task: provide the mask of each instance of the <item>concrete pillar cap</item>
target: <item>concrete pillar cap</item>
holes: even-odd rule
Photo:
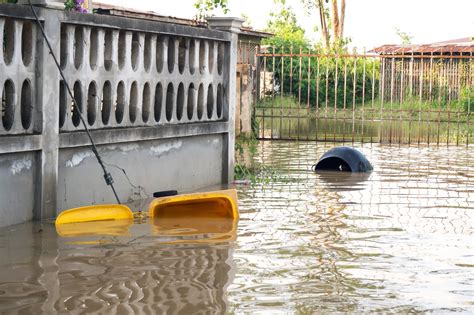
[[[231,32],[236,33],[240,33],[241,28],[243,23],[245,20],[241,18],[235,17],[209,17],[205,19],[208,21],[209,28],[219,30]]]

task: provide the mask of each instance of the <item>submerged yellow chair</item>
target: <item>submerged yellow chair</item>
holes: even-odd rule
[[[70,223],[88,222],[95,221],[115,220],[126,219],[133,219],[133,214],[130,208],[124,205],[107,204],[105,205],[95,205],[82,207],[66,210],[60,213],[56,219],[55,223],[56,225]]]
[[[221,218],[238,219],[239,215],[237,207],[237,193],[235,189],[226,190],[178,195],[174,196],[158,198],[152,201],[149,207],[149,216],[153,218],[183,218],[187,217],[198,218]]]
[[[97,205],[81,207],[63,211],[58,216],[55,222],[57,234],[63,237],[92,236],[95,235],[102,235],[123,236],[128,235],[129,228],[133,223],[133,213],[129,207],[122,205],[107,204],[105,205]]]

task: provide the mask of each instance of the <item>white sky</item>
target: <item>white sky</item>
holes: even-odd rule
[[[465,37],[474,36],[474,0],[346,0],[345,35],[352,38],[353,46],[370,49],[383,44],[399,44],[400,40],[395,31],[396,27],[412,36],[412,43],[421,44]],[[99,2],[148,11],[153,11],[159,14],[187,18],[192,18],[195,13],[194,0],[97,0]],[[272,0],[229,0],[230,11],[229,16],[239,16],[243,13],[249,17],[255,29],[263,29],[269,17],[269,12],[276,8]],[[318,35],[313,32],[314,26],[318,25],[318,16],[316,12],[310,16],[305,15],[299,0],[287,0],[297,14],[300,24],[306,29],[309,39],[316,40]]]

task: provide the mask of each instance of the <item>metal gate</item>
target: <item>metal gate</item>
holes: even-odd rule
[[[255,91],[256,104],[254,108],[255,130],[260,139],[308,140],[342,142],[363,142],[447,144],[468,145],[474,137],[474,128],[472,120],[473,76],[473,51],[464,54],[444,53],[395,53],[335,55],[319,54],[303,48],[298,49],[279,47],[266,47],[257,53],[257,87]]]

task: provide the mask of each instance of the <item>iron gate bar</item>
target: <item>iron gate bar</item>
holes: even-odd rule
[[[394,54],[395,55],[387,54],[331,54],[313,54],[295,53],[289,52],[291,53],[278,53],[274,54],[270,53],[260,53],[256,54],[256,57],[301,57],[324,58],[334,58],[338,57],[343,58],[369,58],[390,59],[394,58],[399,59],[412,59],[410,58],[417,59],[426,58],[426,55],[414,55],[412,51],[413,56],[410,54],[400,54],[402,55]],[[473,58],[469,55],[454,55],[433,55],[433,59],[470,59]]]

